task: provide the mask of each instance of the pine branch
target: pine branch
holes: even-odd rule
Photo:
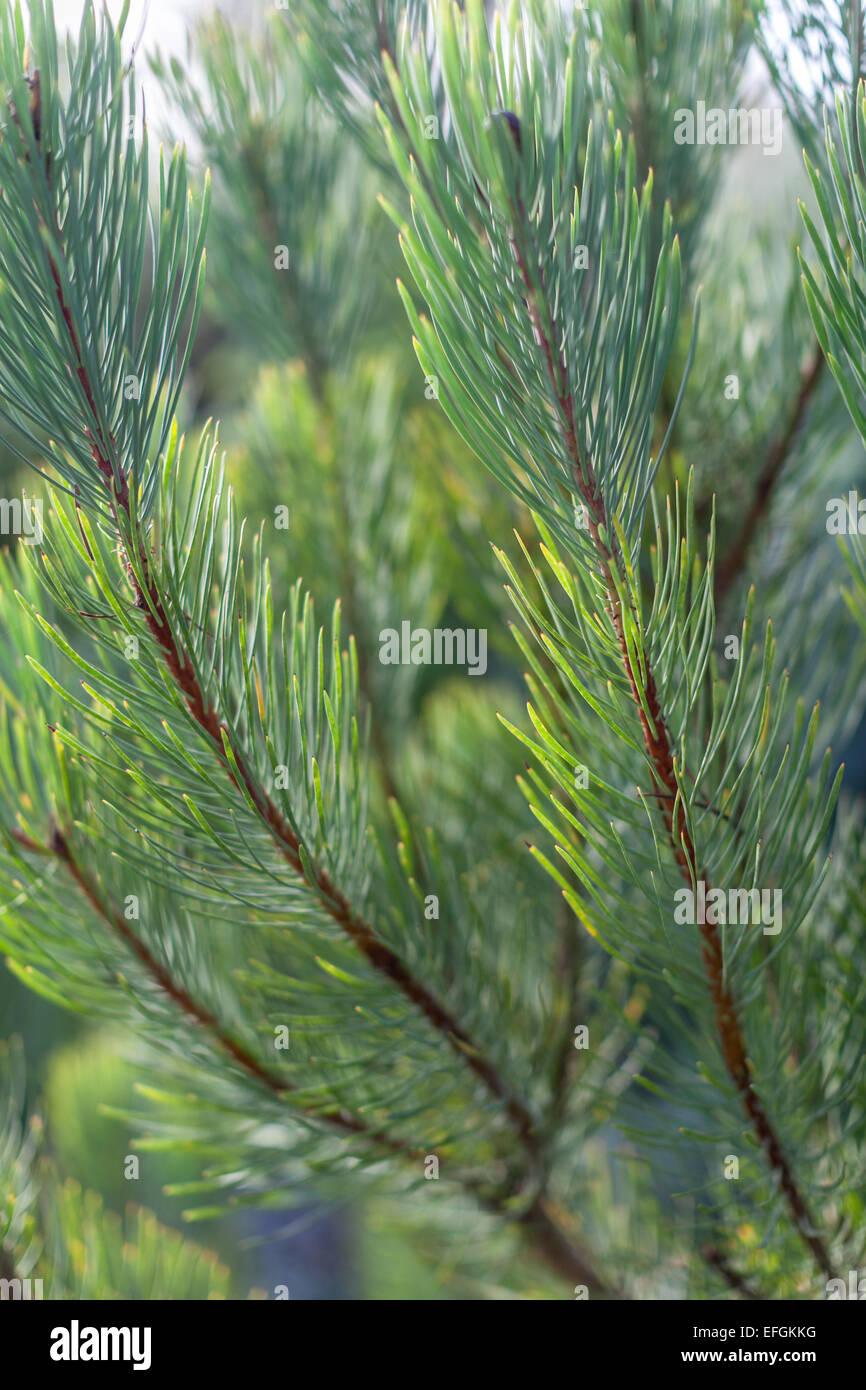
[[[113,904],[106,900],[96,881],[73,848],[69,836],[55,826],[47,844],[39,843],[23,832],[12,829],[12,839],[31,856],[52,857],[62,864],[87,904],[106,927],[138,961],[147,976],[168,997],[183,1017],[198,1027],[256,1084],[264,1086],[279,1100],[291,1099],[295,1086],[265,1066],[224,1027],[214,1012],[195,998],[187,987],[179,983]],[[621,1297],[599,1274],[589,1253],[574,1236],[565,1217],[539,1192],[522,1212],[511,1187],[492,1192],[479,1189],[474,1175],[457,1173],[451,1179],[471,1192],[481,1207],[519,1229],[529,1249],[554,1273],[582,1283],[602,1297]],[[382,1153],[413,1164],[426,1152],[384,1131],[373,1129],[356,1115],[343,1108],[338,1110],[291,1104],[316,1123],[325,1125],[336,1133],[360,1139]]]
[[[649,656],[645,650],[638,652],[642,670],[637,671],[625,632],[621,597],[626,578],[622,559],[602,536],[615,534],[589,460],[583,458],[577,444],[571,396],[566,393],[564,364],[555,365],[552,341],[565,341],[550,304],[545,304],[545,315],[552,331],[547,335],[534,299],[536,290],[519,247],[514,250],[527,292],[528,311],[546,363],[552,389],[561,409],[560,429],[572,463],[575,485],[589,513],[589,529],[597,551],[598,566],[607,596],[607,609],[634,701],[653,778],[654,794],[663,794],[664,825],[673,852],[688,888],[705,878],[691,834],[678,809],[681,797],[674,753],[660,704]],[[726,981],[722,946],[717,921],[708,920],[698,928],[704,939],[703,960],[715,1011],[718,1036],[726,1068],[739,1093],[745,1111],[763,1149],[771,1171],[777,1174],[796,1228],[822,1271],[830,1278],[834,1277],[826,1246],[815,1230],[810,1213],[765,1107],[753,1087],[737,1003]],[[523,218],[516,225],[526,225]]]
[[[765,515],[777,483],[807,414],[808,408],[823,375],[825,355],[817,343],[810,358],[803,370],[798,391],[784,426],[772,444],[756,480],[752,499],[744,518],[738,528],[735,542],[717,565],[715,573],[715,605],[719,610],[729,591],[742,572],[759,526]]]
[[[295,874],[315,892],[339,928],[353,942],[367,961],[401,991],[503,1106],[521,1142],[534,1160],[536,1154],[535,1119],[522,1100],[516,1097],[470,1035],[384,941],[341,892],[326,870],[304,859],[300,838],[255,778],[244,753],[200,687],[193,664],[178,643],[142,540],[130,542],[130,531],[134,532],[127,478],[118,464],[109,459],[94,401],[93,387],[81,357],[78,341],[56,268],[54,272],[59,308],[68,329],[74,369],[82,384],[95,423],[90,445],[106,487],[112,488],[115,516],[120,508],[118,537],[126,549],[128,575],[138,607],[162,653],[167,670],[182,693],[189,712],[207,738],[233,785],[239,780]]]
[[[812,164],[806,155],[806,165],[818,207],[819,228],[801,201],[800,212],[821,265],[813,269],[799,252],[803,288],[814,328],[830,369],[861,438],[866,439],[866,415],[861,404],[866,372],[866,315],[863,285],[866,255],[863,231],[863,213],[866,206],[866,184],[860,154],[866,147],[866,82],[860,80],[853,100],[844,90],[836,96],[836,123],[843,157],[840,161],[829,119],[825,127],[825,168]]]
[[[562,1274],[565,1279],[574,1280],[606,1298],[618,1300],[625,1298],[620,1291],[613,1289],[602,1280],[584,1252],[567,1235],[567,1224],[565,1214],[543,1195],[539,1195],[519,1219],[531,1242],[551,1268]]]
[[[166,966],[155,957],[145,941],[134,932],[118,908],[104,903],[96,883],[73,851],[68,836],[56,826],[47,845],[40,845],[21,832],[12,829],[11,835],[27,852],[55,856],[65,867],[73,881],[96,914],[114,934],[118,936],[143,967],[146,973],[188,1019],[199,1025],[253,1081],[268,1088],[277,1097],[289,1096],[295,1088],[290,1082],[265,1066],[242,1044],[224,1029],[216,1015],[192,997],[186,988],[175,980]],[[323,1121],[345,1134],[360,1136],[389,1151],[404,1156],[417,1156],[422,1153],[380,1131],[371,1131],[363,1121],[345,1110],[320,1110],[304,1106],[304,1113],[313,1119]]]
[[[648,312],[642,288],[649,273],[640,239],[646,225],[649,185],[639,206],[633,187],[633,149],[629,146],[622,221],[611,209],[607,167],[588,133],[584,177],[580,190],[580,227],[572,210],[572,180],[561,167],[575,141],[579,95],[568,92],[569,131],[536,126],[531,154],[537,189],[528,180],[529,142],[522,138],[520,118],[500,106],[508,80],[490,59],[492,43],[477,9],[464,29],[450,10],[438,11],[440,52],[458,141],[451,147],[446,179],[434,160],[406,161],[397,130],[383,121],[393,156],[415,200],[414,229],[399,223],[407,261],[433,312],[435,327],[425,324],[404,295],[425,371],[444,359],[448,364],[452,409],[463,428],[473,428],[475,450],[519,496],[526,490],[510,458],[520,459],[541,499],[541,517],[601,580],[601,596],[641,736],[667,841],[688,890],[706,877],[685,811],[680,771],[636,605],[625,536],[638,546],[643,505],[659,462],[644,458],[644,445],[622,448],[624,437],[634,441],[639,427],[630,412],[641,409],[644,421],[658,392],[670,345],[666,332],[678,309],[678,261],[667,223]],[[700,925],[702,963],[722,1059],[770,1171],[778,1183],[799,1236],[822,1271],[831,1273],[829,1256],[769,1115],[753,1084],[738,1003],[728,979],[718,922],[712,912]],[[623,337],[611,340],[609,361],[576,290],[570,253],[591,228],[593,236],[623,237],[622,295],[605,302],[598,281],[594,289],[595,324],[608,322],[615,303]],[[523,293],[523,308],[542,368],[533,370],[517,329],[511,336],[511,355],[518,354],[522,391],[501,374],[487,385],[482,414],[462,391],[459,379],[479,363],[496,372],[491,345],[509,314],[520,313],[515,300],[499,289],[510,282],[503,257],[507,237]],[[415,100],[424,101],[425,59],[416,51],[392,85],[406,127],[419,123]],[[492,108],[487,121],[504,114],[513,149],[509,160],[491,135],[482,151],[477,124],[479,100]],[[566,522],[563,492],[568,485],[587,513],[589,545]],[[481,326],[467,353],[454,330],[467,334],[466,306],[473,298],[473,275],[483,283],[476,313]],[[578,442],[576,403],[581,412],[581,439],[616,439],[617,453],[597,459]],[[482,239],[463,206],[464,197],[480,220],[493,271],[482,278]],[[655,349],[654,386],[646,388],[638,366]],[[497,428],[503,400],[512,402],[517,425]],[[599,403],[596,387],[579,379],[580,367],[610,389]],[[481,167],[496,193],[502,214],[478,184]],[[482,90],[468,101],[466,68],[471,66]],[[449,217],[443,220],[435,194],[447,185]],[[632,206],[639,227],[626,242],[627,212]],[[545,284],[547,264],[557,274],[555,299]],[[540,222],[545,252],[540,254],[532,228]],[[626,487],[624,458],[635,475],[633,490]],[[534,200],[531,219],[522,194],[527,185]],[[536,380],[541,394],[537,404],[526,393]],[[704,605],[707,624],[712,622],[711,594]],[[599,210],[596,223],[585,212],[593,203]],[[672,266],[675,289],[668,291],[667,275]],[[616,170],[620,147],[617,139],[612,160]],[[525,95],[529,105],[538,99],[534,89]],[[566,300],[575,318],[564,317]],[[593,356],[581,363],[580,348]]]

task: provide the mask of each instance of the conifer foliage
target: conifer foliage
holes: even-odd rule
[[[129,23],[86,6],[78,33],[61,41],[49,0],[0,23],[0,404],[10,494],[18,462],[33,467],[19,514],[37,522],[0,561],[0,945],[18,982],[130,1043],[143,1104],[121,1115],[143,1165],[174,1149],[196,1159],[184,1216],[210,1219],[231,1209],[353,1202],[358,1221],[386,1220],[461,1297],[824,1298],[862,1262],[864,1084],[863,868],[856,785],[831,749],[852,735],[866,692],[866,567],[856,459],[866,436],[866,95],[860,6],[843,0],[821,21],[791,5],[677,2],[483,5],[481,0],[296,0],[249,35],[220,19],[195,30],[186,60],[159,55],[145,72]],[[24,1116],[19,1049],[8,1054],[0,1133],[0,1274],[44,1279],[47,1297],[217,1297],[239,1292],[215,1258],[138,1212],[129,1231],[63,1177]],[[745,219],[725,174],[794,142],[788,218]],[[171,139],[155,149],[144,93],[159,90]]]

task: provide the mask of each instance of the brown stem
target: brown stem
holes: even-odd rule
[[[531,1242],[550,1267],[567,1280],[582,1284],[609,1299],[621,1299],[623,1295],[603,1282],[583,1251],[565,1234],[565,1217],[546,1196],[540,1195],[527,1211],[520,1217],[520,1223],[529,1237]]]
[[[754,1290],[740,1273],[730,1265],[722,1252],[716,1246],[708,1245],[703,1248],[701,1252],[703,1258],[717,1273],[730,1288],[739,1294],[741,1298],[754,1301],[763,1301],[761,1295]]]
[[[48,848],[15,829],[11,832],[14,839],[30,853],[55,855],[64,865],[75,883],[96,914],[125,944],[152,979],[187,1017],[199,1025],[247,1074],[281,1098],[295,1091],[293,1085],[269,1069],[223,1028],[216,1016],[192,997],[184,987],[177,983],[116,908],[105,905],[94,882],[75,856],[67,836],[55,828]],[[479,1198],[480,1203],[509,1221],[518,1220],[530,1246],[560,1275],[579,1281],[604,1296],[616,1297],[595,1270],[587,1253],[570,1237],[563,1216],[540,1197],[517,1219],[503,1198]],[[303,1106],[303,1112],[315,1120],[324,1122],[342,1133],[361,1137],[399,1157],[414,1160],[426,1152],[383,1131],[373,1131],[358,1117],[345,1109],[319,1110]],[[7,1254],[0,1246],[0,1267]]]
[[[66,835],[56,827],[46,848],[14,829],[13,838],[31,853],[51,854],[61,862],[91,907],[112,932],[121,939],[152,980],[178,1007],[186,1017],[201,1026],[247,1075],[280,1098],[295,1091],[293,1084],[267,1067],[223,1027],[216,1015],[195,999],[173,977],[167,968],[133,930],[117,908],[104,903],[96,884],[78,860]],[[395,1152],[419,1155],[423,1152],[399,1141],[380,1131],[371,1131],[363,1121],[344,1109],[320,1110],[303,1106],[303,1113],[314,1119],[324,1121],[343,1132],[365,1137]]]
[[[607,597],[607,609],[637,711],[656,793],[666,792],[659,803],[674,855],[689,886],[703,879],[696,850],[681,811],[677,814],[679,791],[671,739],[663,718],[654,677],[645,655],[642,697],[625,634],[618,588],[613,575],[622,578],[621,560],[601,537],[601,527],[611,534],[603,498],[590,460],[584,459],[577,441],[572,396],[568,385],[566,361],[555,362],[552,341],[564,341],[561,334],[547,334],[536,301],[536,289],[514,230],[512,244],[526,292],[528,312],[546,363],[547,372],[560,414],[560,428],[567,449],[575,485],[588,511],[590,533],[594,542]],[[764,1107],[753,1086],[742,1027],[733,993],[726,980],[720,935],[715,921],[707,921],[699,927],[703,941],[702,956],[715,1013],[717,1032],[724,1062],[772,1171],[776,1174],[798,1233],[822,1270],[831,1278],[833,1273],[825,1244],[813,1231],[813,1222],[790,1165]],[[818,373],[821,364],[814,364],[800,393],[802,414]],[[518,197],[515,229],[526,225],[526,217]],[[553,327],[543,281],[540,277],[546,315]],[[540,274],[537,254],[533,259]],[[796,420],[789,431],[793,437]]]
[[[539,1188],[522,1211],[515,1211],[514,1202],[515,1192],[512,1187],[496,1192],[479,1190],[478,1181],[470,1177],[465,1184],[481,1207],[492,1214],[517,1224],[528,1244],[540,1260],[568,1282],[584,1284],[596,1294],[606,1299],[627,1300],[626,1294],[600,1276],[589,1254],[580,1244],[570,1230],[569,1217]]]
[[[754,538],[807,410],[821,377],[825,359],[820,346],[816,346],[812,357],[802,373],[799,389],[785,425],[771,446],[757,480],[753,497],[745,517],[738,527],[736,540],[725,556],[720,559],[715,571],[715,603],[718,608],[743,569]]]

